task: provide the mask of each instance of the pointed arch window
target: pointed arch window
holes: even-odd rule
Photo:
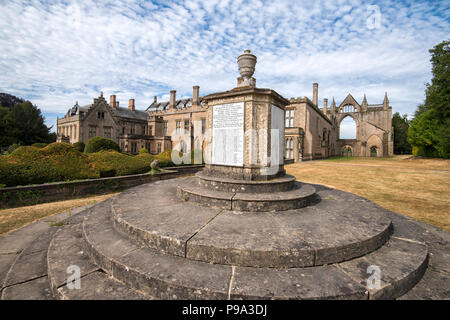
[[[293,153],[294,147],[294,139],[292,138],[288,138],[284,141],[286,141],[285,156],[286,159],[293,159],[294,157],[294,151]]]
[[[348,113],[355,112],[357,111],[355,107],[353,105],[349,104],[347,104],[340,108],[340,113]]]
[[[353,117],[349,116],[345,116],[341,121],[339,125],[339,139],[356,139],[357,133],[357,128],[356,123]]]

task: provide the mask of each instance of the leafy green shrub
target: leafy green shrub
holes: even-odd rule
[[[171,156],[172,150],[167,150],[163,152],[156,156],[155,155],[155,159],[159,160],[160,167],[164,167],[175,166],[175,165],[172,161]]]
[[[47,155],[52,155],[57,154],[61,155],[62,154],[73,153],[77,150],[69,143],[56,143],[56,142],[50,144],[46,147],[42,149],[43,153]]]
[[[169,166],[173,166],[171,159],[171,151],[169,150],[159,155],[152,155],[148,153],[143,153],[136,156],[124,154],[113,150],[104,150],[94,153],[87,154],[79,151],[73,145],[66,143],[53,143],[41,149],[30,146],[23,146],[18,148],[8,155],[0,157],[0,183],[8,187],[12,186],[44,183],[62,181],[86,179],[127,175],[145,173],[150,171],[152,161],[159,160],[161,167]]]
[[[140,149],[139,154],[143,154],[148,153],[150,152],[144,147]]]
[[[114,150],[118,152],[120,152],[120,148],[118,144],[112,140],[102,137],[94,137],[90,139],[89,139],[85,147],[84,152],[87,153],[93,153],[98,152],[102,150]]]
[[[115,175],[119,176],[144,173],[149,171],[151,162],[147,161],[144,157],[139,156],[135,156],[123,154],[119,152],[111,150],[102,150],[102,151],[90,154],[89,153],[89,158],[92,165],[100,172],[104,172],[105,175],[115,169]]]
[[[82,142],[77,142],[73,144],[73,147],[80,152],[84,152],[85,146],[86,145]]]
[[[42,149],[29,146],[17,148],[14,152],[7,156],[0,158],[0,182],[9,186],[36,184],[51,182],[73,180],[95,178],[99,177],[99,171],[89,161],[89,156],[79,152],[69,144],[65,143],[53,143]]]
[[[10,154],[19,147],[20,147],[20,144],[15,143],[11,145],[8,147],[8,153]]]
[[[108,177],[112,177],[116,176],[116,170],[114,169],[101,169],[100,172],[100,176],[101,178]]]
[[[413,156],[417,157],[419,154],[419,147],[415,146],[412,147],[412,152]]]
[[[35,147],[29,146],[21,146],[16,149],[11,153],[10,153],[9,157],[17,160],[26,161],[33,161],[34,159],[38,159],[43,157],[44,156],[42,150]]]
[[[49,144],[47,143],[35,143],[30,146],[35,147],[40,149],[45,147]]]

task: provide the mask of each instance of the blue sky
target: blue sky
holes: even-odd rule
[[[201,95],[234,88],[238,74],[235,58],[245,49],[250,49],[258,58],[255,75],[258,87],[272,88],[285,97],[312,96],[312,82],[319,82],[319,100],[335,98],[338,105],[350,92],[360,103],[365,92],[369,104],[381,103],[387,90],[394,112],[412,114],[424,97],[425,84],[431,80],[429,48],[450,37],[450,1],[353,1],[349,0],[299,1],[219,0],[197,1],[94,1],[90,0],[42,1],[0,0],[0,90],[30,100],[41,108],[49,125],[55,124],[57,115],[61,116],[78,100],[81,105],[88,104],[103,91],[105,96],[116,94],[122,106],[127,104],[128,99],[135,98],[137,108],[145,110],[155,95],[166,101],[170,90],[175,89],[178,97],[192,96],[192,85],[200,85]]]

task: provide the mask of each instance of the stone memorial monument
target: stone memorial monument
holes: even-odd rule
[[[420,281],[428,265],[428,249],[423,240],[425,231],[406,218],[382,208],[364,198],[342,191],[297,181],[285,173],[283,162],[284,108],[289,103],[273,90],[256,88],[253,76],[257,58],[247,50],[238,59],[240,75],[236,88],[204,97],[208,107],[207,125],[211,135],[207,151],[208,163],[195,177],[162,180],[129,189],[91,208],[50,236],[37,243],[40,249],[47,240],[46,259],[52,296],[64,299],[354,299],[394,299],[403,296]],[[81,288],[73,291],[67,283],[67,268],[72,265],[80,266]]]
[[[224,175],[238,179],[247,180],[265,180],[284,175],[283,162],[284,128],[284,107],[290,103],[274,91],[269,89],[262,89],[254,87],[256,82],[252,76],[255,70],[256,57],[247,50],[238,57],[239,71],[241,75],[238,79],[238,86],[229,91],[209,95],[203,98],[209,107],[207,114],[207,126],[211,133],[211,139],[206,157],[209,160],[204,173],[211,175]]]
[[[228,209],[236,209],[248,211],[264,211],[293,209],[303,207],[314,200],[315,188],[305,185],[302,189],[293,176],[286,176],[283,163],[284,125],[285,112],[284,107],[290,103],[272,89],[255,88],[256,81],[253,76],[257,59],[249,50],[245,50],[243,54],[239,56],[237,60],[241,77],[237,78],[237,87],[228,91],[207,95],[202,99],[208,104],[207,117],[207,128],[211,133],[205,157],[207,161],[204,170],[196,175],[197,184],[188,183],[179,185],[178,192],[185,199],[207,205],[212,205]]]

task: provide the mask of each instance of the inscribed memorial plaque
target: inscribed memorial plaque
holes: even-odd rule
[[[238,103],[226,104],[213,106],[212,151],[212,164],[220,165],[239,166],[243,166],[244,128],[244,102]]]

